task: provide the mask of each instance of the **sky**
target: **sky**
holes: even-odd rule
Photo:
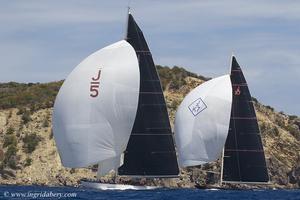
[[[244,72],[252,95],[265,105],[269,105],[280,111],[293,115],[300,115],[300,17],[300,1],[290,0],[190,0],[127,0],[51,0],[46,1],[34,0],[11,0],[9,1],[0,1],[0,82],[50,82],[64,79],[80,61],[95,51],[124,38],[126,23],[127,7],[130,3],[131,12],[144,33],[156,64],[172,66],[177,65],[195,73],[209,77],[215,77],[229,73],[230,59],[233,52]]]

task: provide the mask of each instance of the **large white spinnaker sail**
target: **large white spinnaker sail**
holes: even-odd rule
[[[184,99],[177,111],[175,119],[175,137],[179,159],[179,165],[183,167],[199,165],[216,160],[221,155],[227,136],[229,127],[232,98],[232,88],[229,74],[209,80],[202,84],[190,92]]]
[[[139,93],[140,77],[138,61],[134,48],[127,41],[123,40],[106,47],[92,54],[82,61],[72,72],[67,78],[60,89],[55,102],[53,117],[53,126],[54,136],[62,162],[65,167],[85,167],[90,165],[99,163],[103,165],[105,173],[111,168],[119,167],[120,163],[116,162],[126,148],[131,132],[135,118],[137,109]]]

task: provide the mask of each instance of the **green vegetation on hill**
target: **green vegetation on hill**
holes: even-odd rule
[[[41,109],[52,107],[57,93],[63,82],[62,80],[57,82],[43,83],[27,83],[29,84],[12,82],[6,83],[0,83],[0,109],[15,108],[19,108],[19,114],[23,114],[24,123],[30,121],[28,110],[29,108],[31,112]],[[185,79],[188,76],[201,79],[202,80],[209,80],[209,78],[190,72],[181,67],[175,66],[172,68],[165,66],[156,65],[161,80],[163,89],[166,89],[168,85],[170,89],[178,89],[182,86],[186,84]],[[28,109],[25,109],[26,106]]]
[[[8,167],[12,169],[16,169],[17,163],[17,159],[16,154],[18,149],[17,148],[17,138],[12,127],[9,127],[7,130],[6,134],[5,134],[3,143],[2,148],[7,150],[6,151],[2,159],[3,160],[0,165],[2,166],[0,168],[3,169],[4,167]],[[2,170],[1,171],[2,173]]]
[[[156,66],[159,74],[162,85],[163,90],[167,89],[167,86],[169,86],[168,89],[174,89],[176,90],[186,84],[185,78],[188,77],[192,77],[200,79],[206,81],[210,79],[205,77],[188,71],[181,67],[175,66],[172,68],[171,68],[167,66],[162,66],[158,65]]]
[[[31,153],[35,150],[37,146],[40,141],[40,139],[36,133],[33,133],[29,135],[27,133],[23,139],[24,144],[23,148],[24,148],[26,153]]]
[[[19,108],[28,107],[31,112],[44,108],[49,108],[53,106],[54,100],[61,85],[63,81],[57,81],[59,82],[43,83],[27,83],[29,84],[11,82],[5,83],[0,84],[0,109],[3,109],[19,107]]]

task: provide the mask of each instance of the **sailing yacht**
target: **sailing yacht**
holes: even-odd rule
[[[184,99],[177,111],[175,118],[175,137],[179,158],[179,165],[183,167],[194,166],[216,161],[221,157],[222,163],[221,170],[220,185],[213,188],[219,188],[223,183],[263,184],[269,181],[263,147],[256,116],[248,86],[242,71],[234,56],[232,56],[231,63],[231,70],[230,75],[215,78],[199,86],[190,92]],[[199,185],[200,188],[205,187]]]
[[[97,178],[100,178],[113,170],[119,175],[138,178],[149,177],[177,177],[179,173],[174,143],[170,126],[167,109],[160,82],[150,51],[141,30],[130,13],[128,13],[128,19],[127,34],[125,39],[108,46],[92,54],[85,59],[72,71],[63,84],[55,100],[53,118],[53,128],[54,136],[63,166],[74,168],[86,167],[98,164]],[[81,180],[82,186],[106,190],[145,189],[154,189],[158,187],[102,183],[95,181]]]

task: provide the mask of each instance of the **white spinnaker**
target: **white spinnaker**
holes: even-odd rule
[[[224,76],[218,77],[204,83],[194,89],[186,96],[176,112],[175,123],[175,137],[179,159],[179,165],[183,167],[199,165],[209,162],[217,160],[221,154],[228,134],[230,119],[232,99],[232,88],[229,74]]]
[[[123,40],[106,47],[92,54],[82,61],[72,72],[64,82],[56,98],[53,116],[53,126],[54,136],[62,162],[65,167],[85,167],[94,164],[100,163],[105,164],[106,160],[110,163],[120,157],[127,145],[136,115],[138,102],[140,78],[138,61],[134,48],[127,42]],[[115,169],[118,166],[110,166]]]

